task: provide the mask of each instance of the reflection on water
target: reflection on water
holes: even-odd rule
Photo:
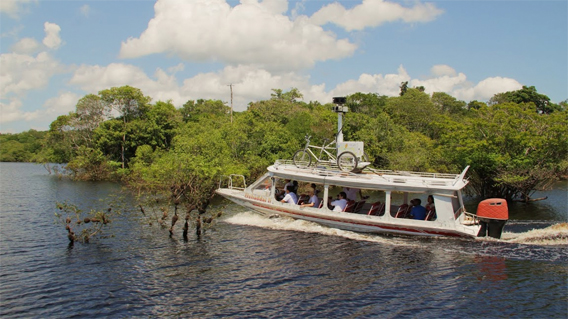
[[[116,185],[103,183],[75,183],[47,176],[40,166],[0,163],[0,317],[11,318],[26,317],[56,318],[67,317],[302,317],[409,317],[413,318],[430,317],[531,317],[564,318],[568,310],[566,284],[568,269],[567,243],[561,240],[543,246],[532,239],[549,236],[558,230],[546,228],[559,222],[542,218],[512,221],[503,240],[459,240],[447,238],[423,239],[360,234],[326,228],[312,223],[285,219],[267,219],[222,201],[225,219],[218,222],[199,240],[194,238],[184,243],[180,232],[170,239],[167,230],[149,226],[135,208],[110,224],[114,237],[68,248],[64,229],[53,222],[55,202],[65,200],[91,208],[105,205],[98,200],[119,191]]]
[[[481,281],[486,279],[494,282],[498,282],[507,279],[506,266],[506,260],[504,257],[496,256],[487,256],[479,255],[474,258],[475,263],[479,266],[479,275],[477,279]]]

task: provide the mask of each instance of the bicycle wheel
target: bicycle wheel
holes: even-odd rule
[[[358,159],[357,158],[352,152],[347,151],[345,152],[344,152],[339,155],[337,160],[337,164],[340,170],[347,172],[353,171],[357,167],[358,163]]]
[[[306,168],[310,166],[312,160],[310,154],[304,150],[298,150],[293,156],[293,162],[296,167],[301,168]]]

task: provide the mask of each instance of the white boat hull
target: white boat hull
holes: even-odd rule
[[[270,216],[276,214],[302,220],[314,222],[329,227],[358,232],[368,233],[391,234],[417,236],[443,236],[475,238],[479,230],[479,225],[468,226],[457,223],[430,222],[418,221],[410,219],[383,217],[332,211],[326,208],[317,209],[276,202],[260,197],[254,198],[246,197],[245,192],[233,189],[221,188],[217,190],[218,194],[240,205],[251,209],[265,216]]]

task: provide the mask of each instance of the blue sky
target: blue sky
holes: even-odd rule
[[[56,117],[73,111],[78,100],[85,95],[116,86],[130,85],[139,88],[154,101],[171,100],[178,108],[188,100],[211,99],[230,100],[229,84],[233,84],[235,111],[245,110],[249,102],[270,98],[271,90],[298,88],[306,101],[330,102],[332,97],[364,91],[396,97],[401,82],[409,81],[410,86],[424,86],[427,93],[444,92],[467,102],[472,100],[487,101],[496,93],[519,89],[524,85],[533,86],[557,103],[568,99],[568,2],[564,0],[552,1],[402,1],[368,0],[331,1],[323,0],[231,0],[85,1],[1,0],[0,5],[0,133],[16,133],[31,129],[46,130]]]

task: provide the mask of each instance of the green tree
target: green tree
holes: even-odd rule
[[[526,87],[528,86],[523,86],[520,90],[504,92],[505,93],[499,93],[493,96],[489,101],[489,105],[503,104],[504,103],[510,102],[519,104],[524,103],[532,103],[535,105],[537,113],[547,114],[551,113],[555,111],[559,111],[562,109],[560,105],[556,104],[550,102],[550,98],[548,96],[538,93],[534,86]]]
[[[226,115],[230,113],[230,108],[225,103],[220,100],[209,100],[199,99],[196,101],[190,100],[185,103],[180,110],[181,116],[182,114],[183,121],[187,122],[189,121],[198,122],[201,117],[214,117],[220,115]]]
[[[434,105],[443,113],[454,115],[460,115],[466,113],[466,104],[464,101],[460,101],[453,97],[443,92],[436,92],[432,94],[431,100]]]
[[[66,163],[70,161],[75,154],[75,145],[73,144],[73,140],[70,136],[72,128],[70,124],[72,116],[68,115],[60,115],[56,120],[51,123],[46,139],[46,146],[44,158],[45,162]]]
[[[347,105],[349,108],[350,112],[361,113],[365,114],[372,117],[377,116],[381,112],[382,112],[387,102],[388,98],[387,96],[381,96],[375,93],[357,93],[347,96]]]
[[[292,88],[291,90],[287,92],[283,92],[283,90],[281,89],[272,89],[273,93],[271,93],[271,99],[276,100],[292,102],[296,102],[296,100],[301,99],[303,99],[303,94],[296,88]]]
[[[437,108],[432,102],[429,95],[413,88],[408,90],[403,96],[389,98],[385,106],[385,110],[394,121],[396,123],[406,128],[412,132],[419,132],[427,136],[431,136],[430,124],[440,113]]]
[[[38,157],[34,156],[42,151],[42,147],[45,143],[46,136],[46,132],[39,132],[35,130],[31,130],[20,133],[14,134],[0,134],[0,161],[7,162],[29,162],[36,161]]]
[[[480,102],[476,100],[471,100],[467,105],[467,110],[478,110],[483,107],[487,107],[487,104],[483,102]]]
[[[554,180],[566,167],[567,142],[565,128],[568,124],[566,112],[558,112],[558,114],[542,115],[537,113],[533,103],[525,104],[505,103],[479,109],[471,116],[459,121],[448,121],[441,124],[443,133],[437,142],[443,148],[445,156],[453,162],[463,167],[470,165],[473,176],[472,183],[475,192],[484,197],[502,197],[508,199],[519,197],[530,198],[532,192]]]
[[[88,147],[93,147],[94,143],[93,134],[96,128],[103,122],[108,119],[110,115],[110,111],[98,95],[88,94],[79,100],[76,105],[76,111],[70,114],[70,120],[69,124],[75,133],[75,135],[79,140],[75,142],[75,146],[84,145]]]
[[[106,108],[118,112],[123,122],[122,136],[121,155],[122,168],[124,169],[126,160],[125,155],[127,124],[129,121],[143,117],[148,109],[151,98],[144,95],[140,89],[135,88],[128,86],[124,86],[120,87],[113,87],[113,88],[100,91],[99,95],[104,103]]]
[[[163,102],[159,101],[155,103],[147,113],[147,120],[151,125],[153,138],[157,147],[166,149],[170,147],[172,141],[176,133],[176,129],[182,124],[182,117],[181,113],[177,111],[171,101]]]

